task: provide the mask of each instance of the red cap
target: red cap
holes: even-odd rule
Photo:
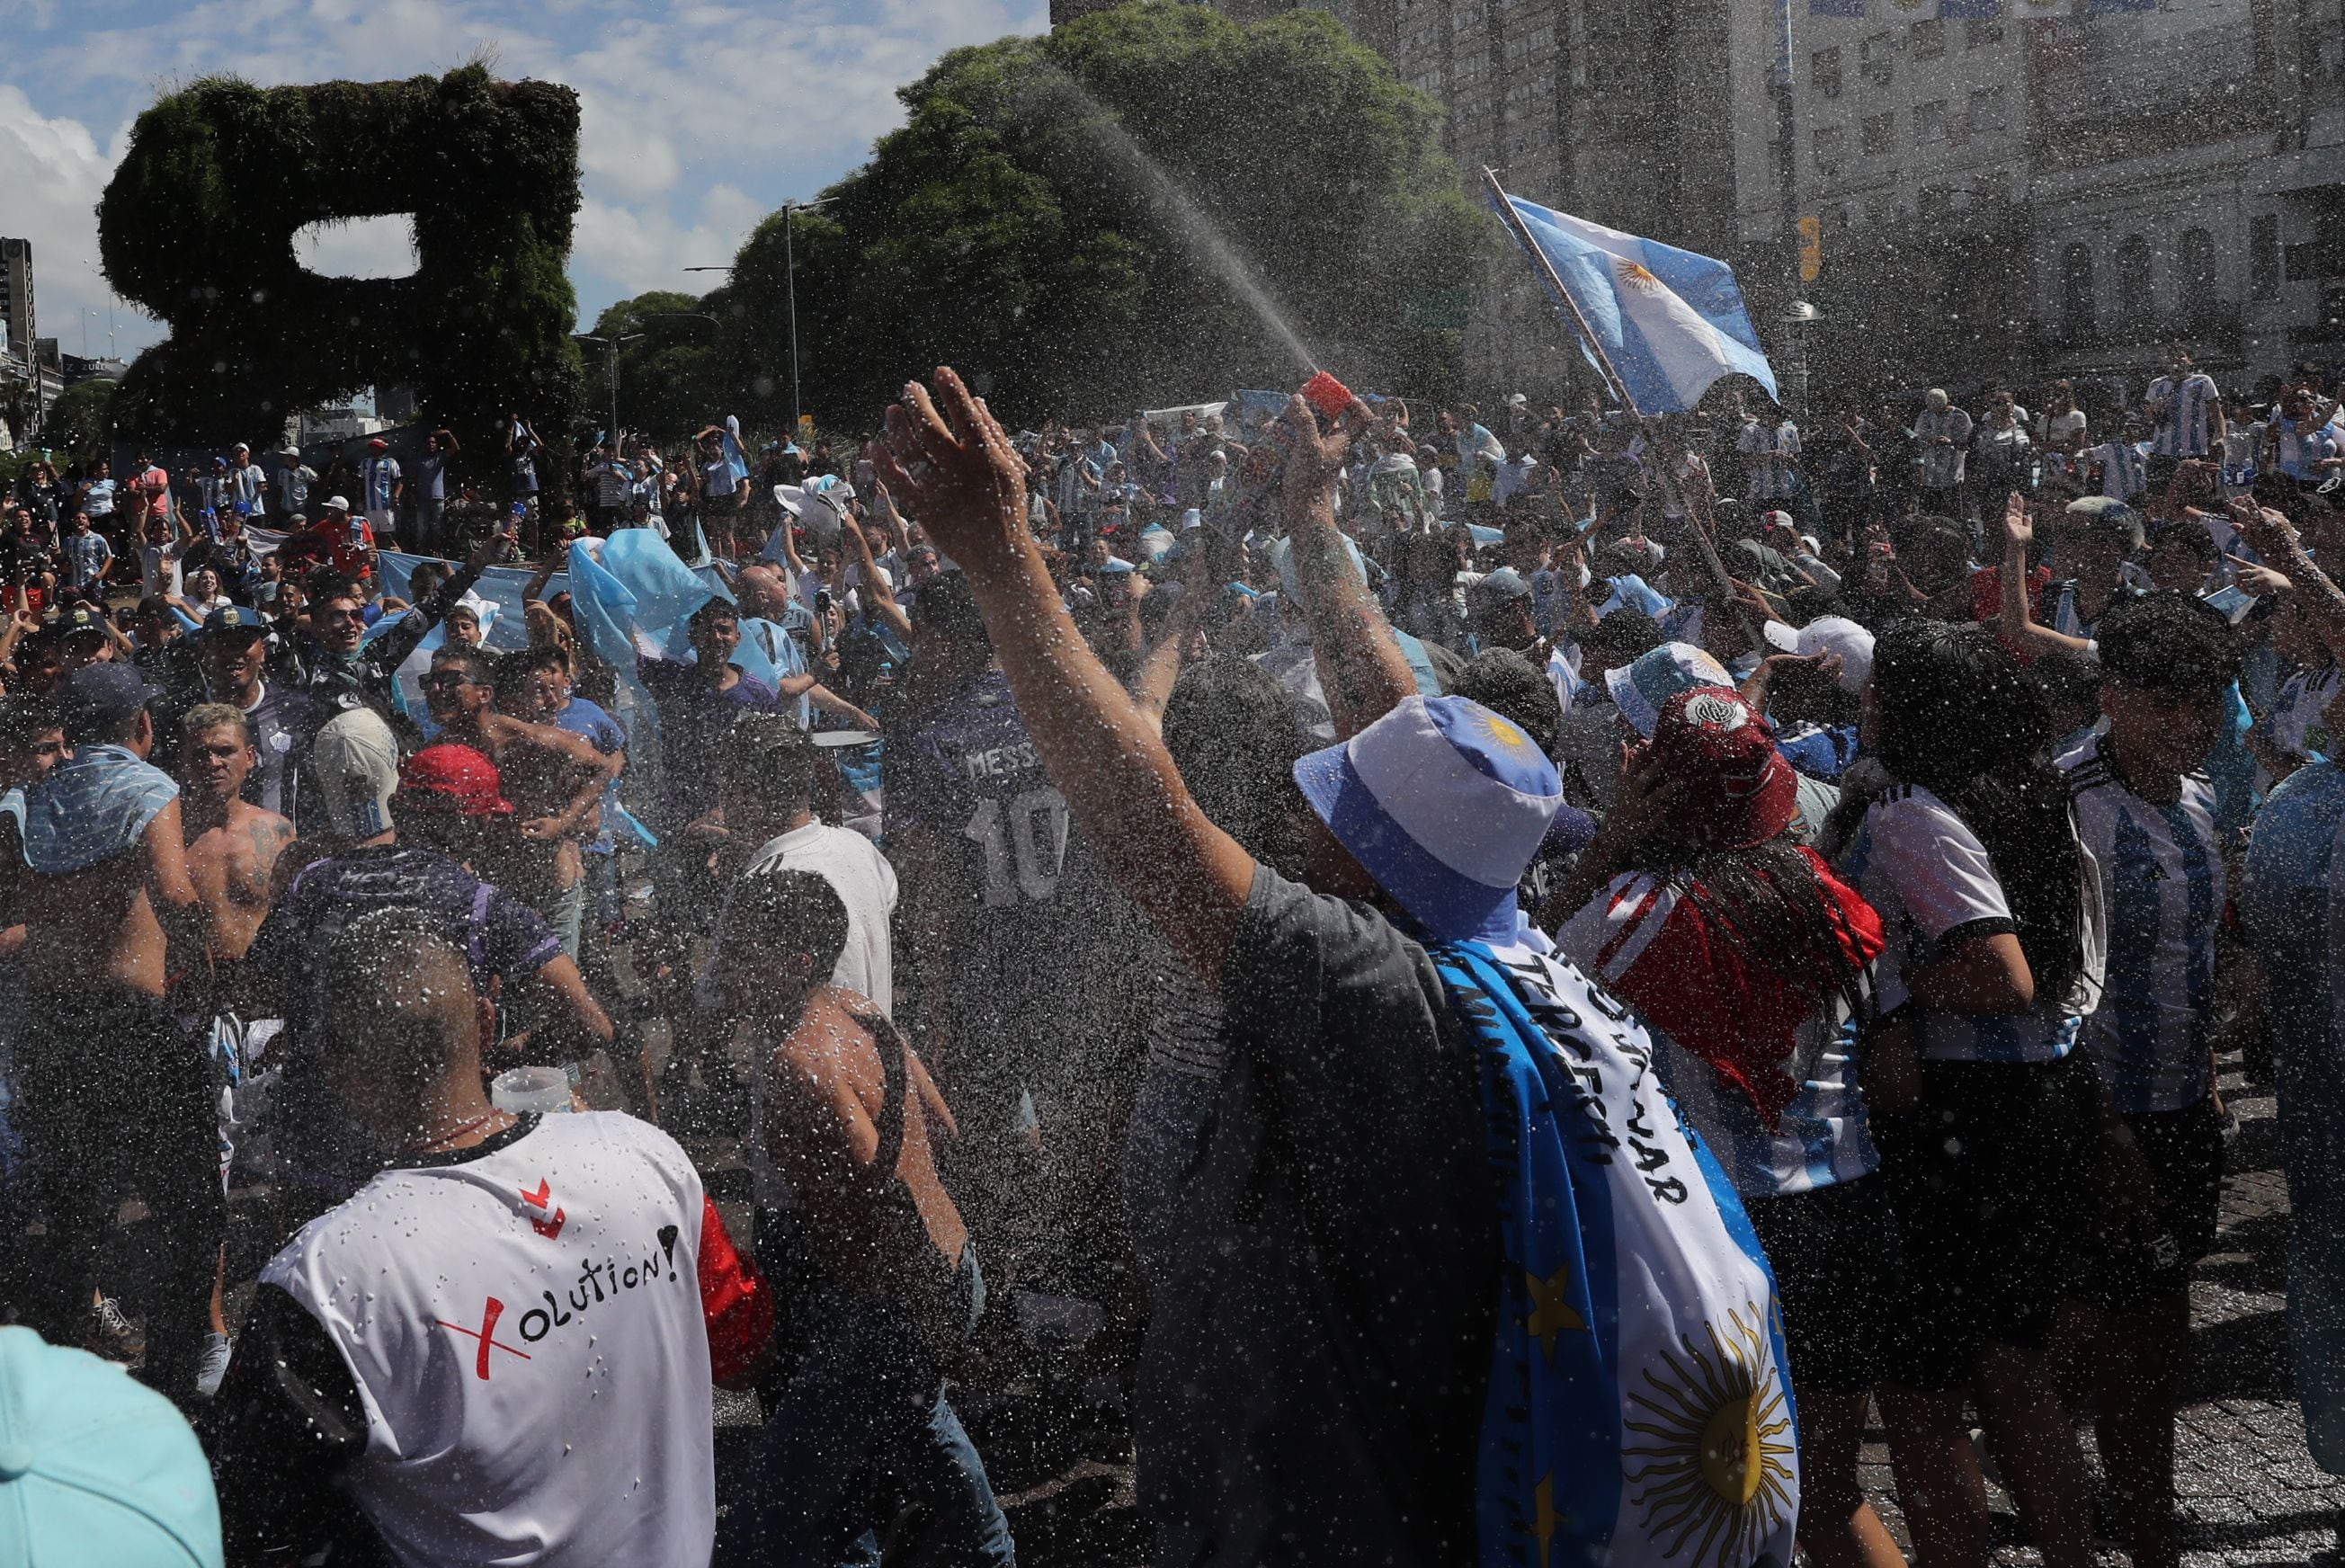
[[[380,437],[370,440],[368,443],[369,450],[387,450],[389,444],[387,440]]]
[[[502,795],[502,778],[496,764],[487,754],[472,746],[445,742],[422,748],[400,765],[399,794],[410,804],[429,809],[451,811],[468,817],[482,818],[509,814],[516,808]]]
[[[1670,775],[1684,779],[1687,787],[1672,813],[1672,826],[1697,844],[1712,848],[1745,848],[1767,842],[1782,834],[1796,814],[1796,777],[1775,746],[1771,727],[1737,692],[1725,687],[1701,686],[1677,693],[1661,707],[1651,744],[1657,760]]]

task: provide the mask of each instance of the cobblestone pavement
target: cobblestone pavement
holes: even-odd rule
[[[2338,1563],[2340,1514],[2345,1514],[2345,1481],[2320,1472],[2309,1457],[2292,1391],[2284,1318],[2289,1203],[2279,1161],[2275,1102],[2267,1086],[2246,1084],[2234,1060],[2218,1079],[2225,1099],[2238,1118],[2238,1134],[2229,1149],[2216,1249],[2198,1266],[2192,1290],[2192,1353],[2177,1423],[2177,1485],[2186,1568],[2257,1568],[2318,1562],[2330,1568]],[[1863,1482],[1901,1543],[1905,1538],[1881,1434],[1876,1428],[1864,1449]],[[2027,1546],[2007,1493],[1992,1488],[2000,1564],[2033,1563],[2040,1555]],[[2111,1543],[2101,1555],[2104,1563],[2123,1563],[2126,1556]],[[2087,1435],[2086,1457],[2099,1483],[2098,1462]]]

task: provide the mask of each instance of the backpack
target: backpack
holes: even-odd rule
[[[1795,1418],[1771,1270],[1728,1177],[1664,1092],[1641,1027],[1592,983],[1583,997],[1605,1015],[1589,1018],[1524,981],[1481,943],[1429,943],[1454,1017],[1477,1051],[1505,1259],[1477,1475],[1478,1561],[1486,1568],[1748,1567],[1790,1562],[1800,1494]]]

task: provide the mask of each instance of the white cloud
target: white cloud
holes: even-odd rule
[[[267,86],[359,76],[379,80],[448,69],[486,51],[500,76],[562,80],[581,93],[584,192],[571,271],[587,319],[615,298],[654,288],[700,289],[716,279],[681,268],[728,261],[751,228],[786,199],[806,197],[867,158],[872,139],[902,119],[894,94],[949,48],[1047,27],[1047,0],[797,0],[790,5],[608,0],[149,0],[98,8],[0,2],[10,15],[12,52],[0,65],[0,228],[34,240],[45,330],[77,347],[76,309],[105,309],[109,294],[95,269],[95,205],[121,152],[127,120],[157,93],[206,74],[228,72]],[[123,312],[125,352],[160,338],[164,329]],[[108,149],[88,126],[122,125]]]

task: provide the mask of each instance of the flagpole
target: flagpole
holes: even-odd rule
[[[1606,351],[1548,258],[1529,233],[1491,167],[1485,166],[1481,175],[1497,200],[1497,212],[1539,267],[1629,414],[1641,417],[1641,412]]]
[[[1538,265],[1630,417],[1642,418],[1641,411],[1548,257],[1534,239],[1489,166],[1484,166],[1481,175],[1495,197],[1499,215]],[[1767,645],[1747,605],[1738,597],[1703,520],[1692,516],[1689,506],[1688,524],[1714,586],[1739,619],[1754,651],[1762,653]]]

